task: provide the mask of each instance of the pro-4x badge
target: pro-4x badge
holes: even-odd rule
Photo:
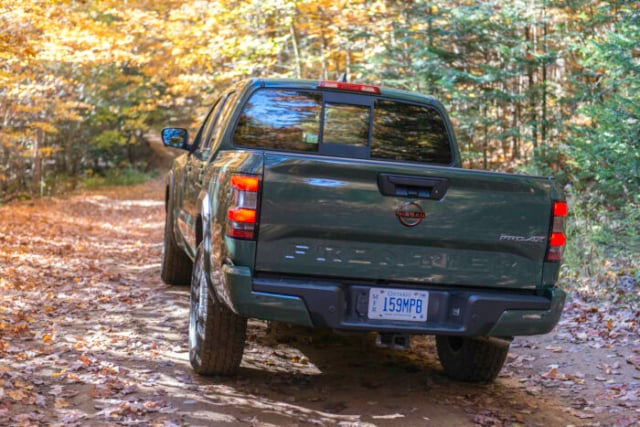
[[[424,219],[426,215],[419,204],[415,202],[405,202],[401,207],[396,210],[396,215],[402,224],[408,227],[412,227],[416,226]]]

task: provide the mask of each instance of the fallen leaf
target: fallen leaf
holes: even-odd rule
[[[13,400],[17,402],[21,401],[22,400],[26,397],[26,394],[21,390],[9,390],[7,394]]]
[[[550,370],[543,374],[541,376],[546,379],[556,379],[558,374],[558,370],[557,367],[552,367]]]
[[[39,406],[46,407],[47,405],[46,399],[43,395],[37,394],[35,397],[35,404]]]
[[[626,358],[627,363],[631,364],[632,365],[638,370],[640,370],[640,356],[637,356],[633,355]]]
[[[579,411],[572,408],[566,408],[567,412],[579,419],[590,419],[595,418],[595,414],[587,413],[583,411]]]
[[[71,404],[67,401],[66,400],[57,398],[55,401],[54,405],[56,409],[60,409],[69,407],[70,405]]]
[[[57,377],[64,376],[67,372],[67,370],[65,369],[62,370],[57,372],[52,373],[52,377],[55,378],[59,378]]]
[[[406,416],[405,415],[397,413],[393,414],[385,415],[372,415],[372,418],[375,419],[389,420],[392,419],[404,418]]]

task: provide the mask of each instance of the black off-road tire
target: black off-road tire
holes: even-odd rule
[[[438,355],[446,375],[455,380],[467,382],[482,383],[492,382],[496,378],[503,366],[507,356],[509,348],[508,342],[498,343],[485,339],[479,338],[452,336],[436,336],[436,343]]]
[[[201,244],[198,248],[194,265],[191,286],[189,332],[189,348],[190,362],[195,372],[202,375],[232,375],[238,370],[243,354],[246,336],[247,319],[237,315],[227,307],[216,300],[215,295],[210,295],[208,275],[205,268],[206,262]]]
[[[193,264],[191,260],[188,256],[177,244],[172,230],[173,224],[173,214],[172,205],[168,203],[167,208],[162,251],[161,278],[164,283],[171,285],[181,285],[186,286],[190,284]]]

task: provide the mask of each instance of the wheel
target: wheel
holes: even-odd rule
[[[508,342],[498,343],[485,339],[479,338],[452,336],[436,336],[436,343],[438,355],[441,363],[447,376],[456,380],[468,382],[488,383],[496,378],[505,362],[509,348]]]
[[[172,203],[168,203],[167,208],[164,232],[162,251],[161,278],[166,284],[173,285],[189,285],[191,279],[192,267],[193,263],[184,251],[177,245],[172,228],[174,223],[173,218],[173,214]]]
[[[206,262],[201,243],[197,250],[191,284],[189,327],[189,348],[190,362],[195,372],[204,375],[229,375],[235,373],[239,367],[244,349],[246,334],[247,319],[237,315],[227,307],[217,301],[215,295],[210,295],[209,280],[205,266]]]

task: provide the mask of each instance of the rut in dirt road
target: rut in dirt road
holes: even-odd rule
[[[76,193],[69,197],[16,203],[0,208],[0,425],[156,425],[161,426],[206,425],[298,426],[303,425],[379,426],[498,425],[584,425],[597,422],[598,415],[565,405],[553,395],[554,388],[521,380],[525,374],[508,367],[495,384],[483,386],[452,383],[443,376],[431,339],[417,339],[409,352],[402,353],[376,348],[369,338],[345,336],[278,325],[268,332],[266,323],[252,320],[240,374],[232,378],[195,376],[188,363],[187,333],[188,315],[188,288],[165,286],[158,276],[164,218],[163,181],[154,181],[142,186]],[[512,355],[511,360],[525,365],[520,355]]]

